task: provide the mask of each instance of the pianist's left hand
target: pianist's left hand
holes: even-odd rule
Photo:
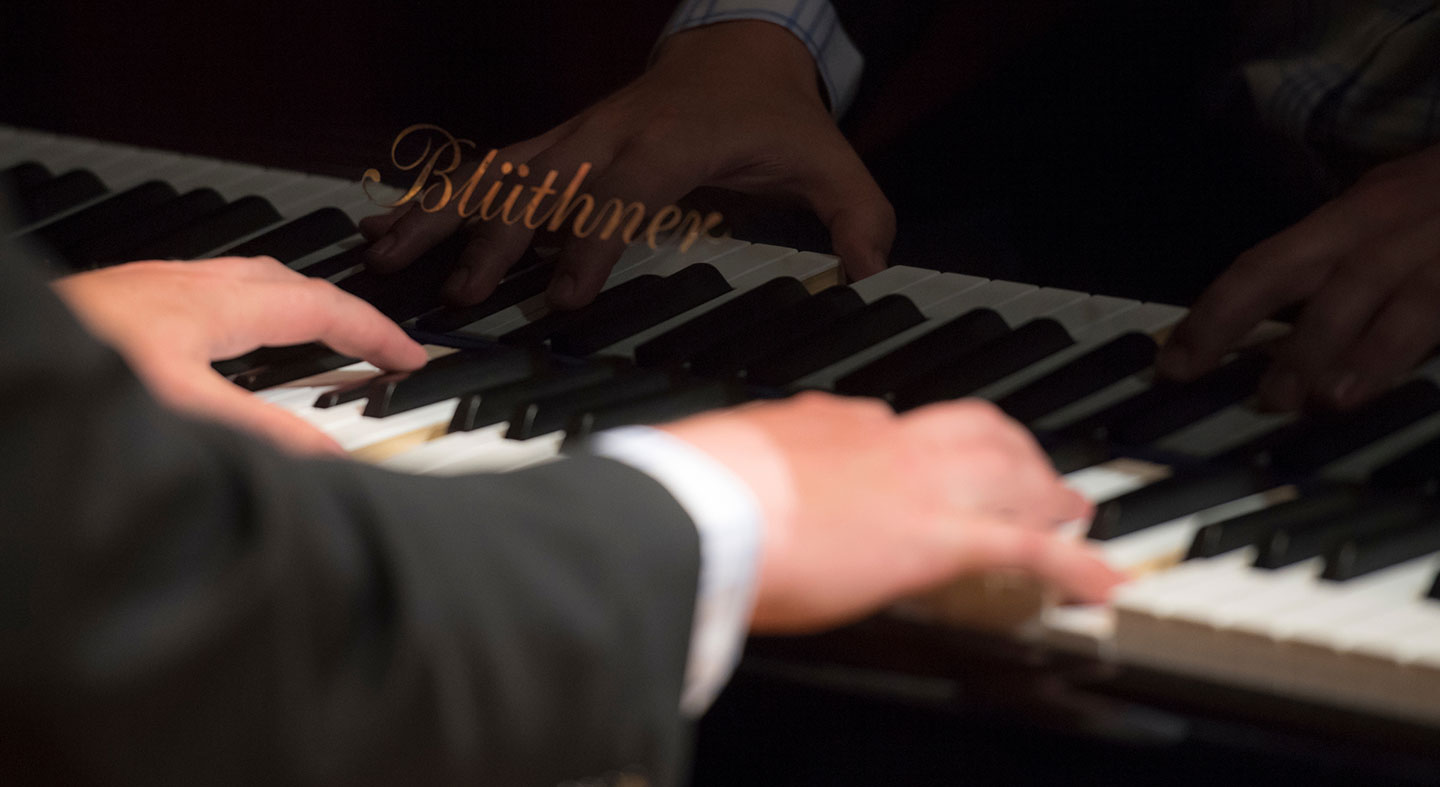
[[[1247,251],[1200,297],[1187,319],[1177,329],[1161,357],[1161,369],[1175,378],[1189,379],[1217,365],[1223,354],[1260,322],[1285,306],[1304,303],[1293,331],[1276,345],[1274,360],[1261,389],[1261,402],[1272,409],[1294,410],[1309,401],[1348,409],[1383,391],[1425,357],[1440,341],[1440,182],[1440,145],[1375,168],[1347,191],[1294,226]]]
[[[321,341],[338,351],[388,369],[407,370],[423,366],[427,354],[398,327],[368,304],[322,280],[306,278],[270,258],[226,258],[197,262],[138,262],[65,277],[54,282],[54,289],[90,331],[117,350],[156,398],[181,411],[219,421],[259,435],[297,453],[343,453],[336,443],[301,419],[262,402],[217,374],[209,364],[214,360],[234,357],[258,348]]]
[[[582,164],[594,165],[583,190],[594,195],[599,205],[612,196],[640,202],[655,210],[704,185],[808,205],[831,232],[833,246],[850,278],[859,279],[884,269],[895,231],[894,209],[837,126],[819,89],[814,59],[799,39],[780,25],[754,20],[735,20],[690,29],[667,38],[650,69],[627,86],[549,132],[500,150],[497,162],[529,162],[531,186],[547,171],[557,171],[563,185]],[[469,228],[470,239],[445,290],[447,299],[460,305],[483,301],[530,244],[534,233],[519,225],[477,221]],[[373,240],[371,266],[380,271],[399,270],[465,225],[454,209],[433,213],[404,209],[361,221],[360,230]],[[617,239],[605,240],[565,238],[556,274],[547,293],[551,306],[566,309],[581,307],[596,297],[624,247]],[[479,194],[494,181],[483,181]]]

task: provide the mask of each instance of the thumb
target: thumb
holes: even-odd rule
[[[953,555],[958,563],[955,573],[960,574],[1002,568],[1019,570],[1034,575],[1058,591],[1066,598],[1087,603],[1096,603],[1108,599],[1111,589],[1125,578],[1109,566],[1098,552],[1086,544],[1036,529],[1017,527],[1004,521],[976,522],[973,526],[957,529]]]
[[[175,409],[194,416],[220,423],[268,441],[277,447],[299,456],[346,456],[340,445],[315,427],[292,413],[266,403],[205,368],[197,374],[177,378],[173,376],[156,391],[157,396]]]

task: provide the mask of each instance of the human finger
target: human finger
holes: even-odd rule
[[[552,306],[559,309],[574,309],[589,303],[599,293],[630,241],[643,239],[659,212],[699,184],[703,176],[693,170],[688,156],[678,155],[665,143],[642,138],[626,144],[592,186],[596,212],[588,225],[577,227],[563,245],[547,295]],[[679,223],[680,232],[700,232],[701,228]]]
[[[1158,358],[1159,369],[1170,378],[1191,379],[1217,366],[1224,354],[1257,325],[1283,307],[1309,298],[1321,287],[1330,268],[1352,251],[1368,232],[1363,212],[1352,210],[1346,201],[1331,202],[1295,225],[1242,254],[1199,298],[1187,316],[1177,327]]]
[[[385,212],[365,217],[358,222],[357,227],[364,238],[368,241],[374,241],[388,233],[394,224],[414,208],[415,202],[407,202]]]
[[[412,207],[402,214],[376,218],[365,230],[374,234],[372,243],[366,252],[372,268],[380,272],[392,272],[405,267],[465,225],[469,219],[463,212],[472,212],[490,188],[517,164],[525,161],[546,148],[569,132],[574,124],[567,122],[539,136],[493,151],[493,156],[470,161],[451,177],[453,192],[450,200],[433,212]],[[476,178],[476,173],[482,166],[485,170]],[[473,190],[469,185],[473,177]]]
[[[396,324],[369,304],[323,280],[303,278],[298,281],[257,284],[244,289],[225,313],[227,320],[210,351],[213,357],[228,357],[262,346],[280,346],[315,341],[323,342],[338,352],[365,360],[385,369],[410,370],[423,366],[427,358],[425,351]]]
[[[956,574],[964,574],[999,569],[1013,569],[1036,576],[1069,599],[1085,603],[1099,603],[1108,599],[1112,589],[1124,579],[1123,575],[1108,566],[1100,555],[1087,545],[1038,530],[1010,527],[997,521],[955,527],[956,537],[952,547],[956,562]]]
[[[202,369],[192,376],[170,374],[159,378],[159,397],[175,408],[197,416],[213,420],[262,438],[297,455],[345,456],[341,446],[315,427],[293,414],[264,402],[207,369]]]
[[[862,279],[886,268],[896,232],[896,219],[894,209],[859,157],[842,139],[839,143],[821,147],[822,153],[801,158],[806,163],[800,175],[800,189],[816,215],[830,232],[832,247],[841,260],[845,273],[853,280]]]
[[[1344,408],[1356,406],[1389,387],[1433,350],[1440,340],[1440,318],[1436,315],[1435,304],[1440,302],[1440,257],[1410,276],[1381,309],[1380,313],[1332,372],[1328,373],[1324,385],[1330,390],[1337,405]]]
[[[1336,267],[1321,289],[1309,300],[1291,332],[1277,344],[1272,365],[1260,385],[1261,402],[1270,410],[1294,410],[1302,406],[1308,397],[1322,398],[1334,405],[1340,404],[1335,390],[1327,385],[1328,371],[1349,347],[1353,346],[1391,294],[1424,258],[1440,257],[1440,232],[1436,232],[1430,249],[1416,249],[1421,240],[1410,233],[1374,248],[1352,255]]]

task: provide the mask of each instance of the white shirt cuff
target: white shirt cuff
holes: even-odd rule
[[[644,427],[626,427],[603,432],[590,439],[591,452],[625,463],[652,477],[671,493],[694,522],[700,538],[701,563],[694,621],[681,701],[681,711],[693,718],[704,714],[730,677],[740,658],[754,602],[763,524],[759,505],[748,486],[723,465],[687,443],[660,430]]]
[[[858,89],[864,62],[862,55],[841,25],[835,10],[829,0],[684,0],[664,28],[662,38],[681,31],[717,22],[747,19],[768,21],[785,27],[805,45],[814,58],[834,116],[841,116],[853,100]]]

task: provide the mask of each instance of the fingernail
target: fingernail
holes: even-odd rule
[[[1179,345],[1167,345],[1161,352],[1157,360],[1157,366],[1163,376],[1175,378],[1184,378],[1188,376],[1190,368],[1190,359],[1188,351]]]
[[[395,238],[392,234],[386,234],[372,244],[369,248],[368,253],[373,257],[382,258],[388,255],[394,248],[397,242]]]
[[[463,301],[466,297],[471,276],[471,270],[467,267],[458,267],[447,280],[443,288],[443,295],[448,299],[454,301]]]
[[[1298,375],[1290,370],[1276,370],[1267,375],[1261,386],[1261,399],[1264,404],[1273,410],[1286,411],[1298,410],[1304,402],[1304,391],[1302,383]]]
[[[550,300],[559,305],[569,306],[574,300],[578,290],[578,278],[575,274],[568,272],[563,272],[558,274],[551,283],[549,290]]]

